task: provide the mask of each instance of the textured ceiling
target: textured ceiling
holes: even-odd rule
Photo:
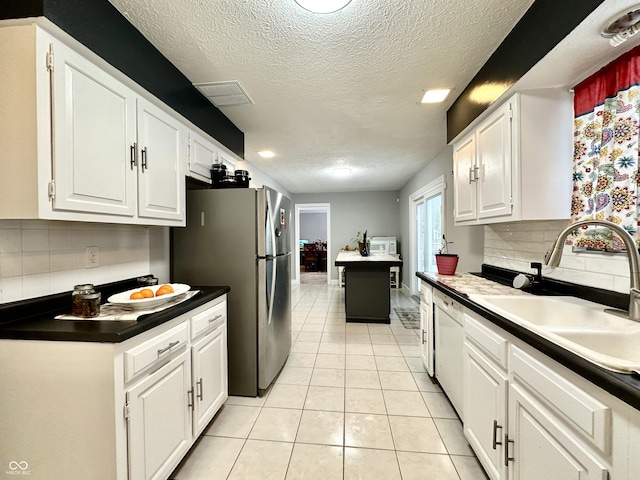
[[[386,0],[353,0],[345,9],[330,15],[314,15],[299,7],[293,0],[110,0],[112,4],[194,83],[239,80],[255,104],[220,108],[245,134],[245,158],[294,193],[397,189],[446,147],[445,112],[525,12],[533,0]],[[419,104],[424,88],[451,87],[455,89],[444,104],[426,105]],[[353,173],[344,179],[332,176],[332,168],[347,165]],[[276,158],[265,160],[256,154],[265,148],[275,151]]]

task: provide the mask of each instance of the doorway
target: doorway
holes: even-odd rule
[[[410,222],[411,232],[410,236],[411,242],[411,263],[412,271],[431,272],[436,271],[435,255],[441,247],[444,228],[444,191],[445,187],[444,176],[442,176],[410,195]],[[419,296],[421,281],[413,274],[410,289],[411,296]]]
[[[295,243],[297,250],[295,257],[295,283],[312,283],[329,284],[331,280],[331,272],[330,219],[330,203],[319,203],[315,204],[295,204]]]

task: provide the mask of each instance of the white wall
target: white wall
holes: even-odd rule
[[[397,192],[389,191],[381,192],[355,192],[335,193],[293,194],[293,201],[295,205],[309,203],[330,203],[331,233],[331,259],[327,262],[331,280],[337,280],[337,269],[334,265],[335,258],[340,250],[346,245],[353,247],[357,246],[350,241],[358,231],[368,231],[368,236],[398,236],[400,231],[399,210],[397,200]]]
[[[155,272],[150,267],[149,227],[106,224],[96,224],[72,222],[0,220],[0,303],[3,303],[72,290],[74,285],[84,283],[101,284]],[[99,267],[86,268],[86,250],[87,246],[99,246]]]
[[[549,250],[558,234],[568,225],[568,221],[539,221],[507,223],[488,225],[484,227],[485,246],[484,251],[484,263],[523,272],[535,272],[530,267],[530,262],[543,262],[545,253]],[[627,256],[623,254],[589,253],[571,253],[571,246],[565,246],[559,268],[543,267],[543,275],[568,282],[627,293],[629,292],[629,270]]]
[[[449,146],[431,161],[404,186],[399,193],[400,203],[400,215],[401,231],[399,237],[401,244],[401,252],[404,260],[403,283],[408,286],[409,275],[415,275],[415,271],[411,271],[412,260],[410,249],[410,195],[439,177],[443,174],[447,185],[444,200],[445,224],[444,233],[448,241],[453,242],[449,248],[449,252],[459,254],[458,272],[480,271],[483,258],[483,226],[476,226],[454,227],[453,214],[453,149]]]
[[[312,242],[318,239],[327,240],[327,214],[318,212],[300,212],[300,223],[299,227],[300,235],[300,239],[306,239]]]

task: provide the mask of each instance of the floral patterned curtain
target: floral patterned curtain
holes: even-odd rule
[[[598,72],[574,87],[575,96],[574,101],[574,157],[572,211],[572,221],[591,219],[605,219],[620,225],[635,236],[638,225],[638,190],[639,176],[638,172],[640,117],[640,47],[637,47],[612,62]],[[590,227],[573,236],[569,242],[575,246],[593,249],[624,249],[622,242],[607,229]]]

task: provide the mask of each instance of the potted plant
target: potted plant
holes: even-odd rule
[[[439,274],[444,275],[454,275],[456,270],[459,258],[458,254],[454,254],[448,253],[448,245],[454,242],[447,241],[444,234],[442,237],[442,245],[439,251],[435,256],[437,269]]]
[[[358,231],[352,241],[358,244],[358,250],[362,256],[369,256],[369,245],[370,239],[367,238],[367,231],[363,232]]]

